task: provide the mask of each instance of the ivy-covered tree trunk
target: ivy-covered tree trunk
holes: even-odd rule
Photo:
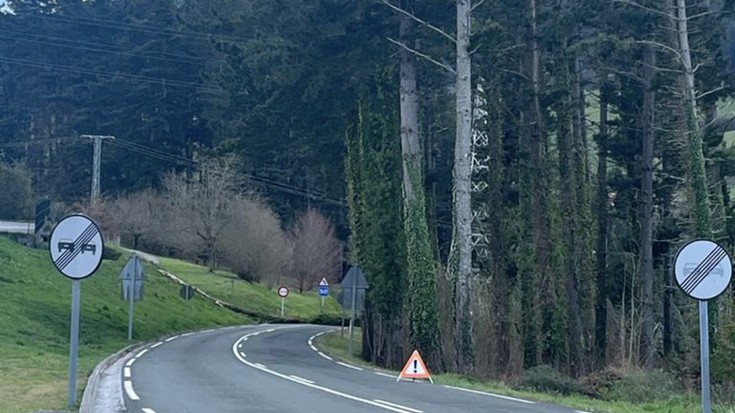
[[[597,227],[596,258],[596,287],[595,312],[595,355],[596,367],[601,368],[607,364],[607,311],[608,289],[607,275],[609,231],[607,167],[609,137],[608,132],[608,108],[612,85],[607,79],[607,74],[603,72],[600,77],[599,132],[597,136],[598,154],[596,208]]]
[[[403,215],[407,257],[408,285],[406,292],[406,302],[410,326],[409,343],[426,358],[432,371],[442,371],[441,352],[436,284],[437,269],[431,246],[427,222],[422,153],[419,136],[419,108],[416,81],[415,55],[403,47],[400,53],[400,133],[403,179]],[[400,42],[408,47],[412,38],[413,19],[405,14],[400,15]],[[401,5],[403,9],[408,9],[409,1],[405,0]]]
[[[708,191],[702,140],[702,135],[697,110],[694,68],[692,64],[690,51],[686,0],[676,0],[676,11],[677,33],[679,42],[678,47],[679,54],[684,71],[684,79],[683,92],[685,108],[685,113],[688,129],[688,146],[692,195],[691,200],[695,222],[696,235],[702,237],[711,237],[711,216],[709,204]]]
[[[653,288],[653,253],[652,249],[653,239],[653,167],[655,128],[655,93],[653,89],[653,79],[655,75],[655,53],[651,45],[645,45],[643,49],[643,112],[641,118],[642,130],[641,173],[641,193],[640,197],[641,205],[640,234],[640,277],[642,290],[641,305],[641,360],[644,368],[651,370],[654,366],[654,353],[655,345],[654,341]]]
[[[474,369],[474,356],[471,307],[472,285],[472,232],[471,189],[472,155],[471,151],[472,139],[471,64],[469,46],[470,40],[471,0],[456,0],[457,25],[456,46],[456,130],[453,177],[453,231],[448,266],[449,275],[455,280],[455,302],[454,343],[456,354],[457,372],[464,374],[472,373]]]

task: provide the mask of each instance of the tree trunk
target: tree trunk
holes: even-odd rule
[[[694,70],[692,65],[688,33],[686,6],[686,0],[677,0],[677,33],[679,41],[679,52],[684,71],[684,77],[685,81],[683,93],[685,97],[686,114],[688,129],[688,147],[690,159],[691,186],[693,194],[692,204],[695,221],[696,234],[701,237],[711,237],[711,219],[708,196],[707,179],[705,169],[705,162],[702,144],[702,135],[697,112],[695,83]]]
[[[448,269],[450,274],[455,280],[455,322],[454,341],[456,353],[457,371],[462,374],[470,374],[474,369],[474,353],[472,337],[471,295],[472,259],[471,224],[472,220],[471,205],[471,148],[472,140],[471,61],[469,52],[471,7],[471,0],[456,0],[457,22],[456,53],[456,135],[455,141],[453,198],[454,210],[454,225]]]
[[[596,262],[596,288],[597,292],[595,304],[595,334],[596,362],[597,368],[601,368],[607,364],[607,302],[608,298],[607,273],[608,244],[609,230],[607,176],[608,136],[608,106],[612,87],[604,72],[601,76],[600,89],[600,102],[598,146],[597,191],[596,204],[597,225]]]
[[[406,292],[410,325],[409,342],[424,355],[433,371],[442,371],[438,309],[436,289],[436,268],[428,229],[423,171],[423,160],[420,142],[418,120],[419,109],[416,80],[415,55],[403,47],[400,53],[401,64],[400,83],[400,107],[401,123],[400,127],[403,179],[404,229],[407,249],[408,291]],[[408,46],[412,38],[413,19],[405,14],[401,14],[399,27],[401,42]],[[401,5],[404,10],[409,8],[409,1],[405,0]]]
[[[654,351],[655,347],[653,330],[654,326],[653,304],[653,253],[652,249],[653,227],[653,167],[655,128],[655,92],[652,84],[655,73],[655,53],[651,45],[646,45],[643,49],[643,112],[641,117],[642,129],[641,176],[641,195],[640,244],[640,279],[642,288],[641,311],[641,360],[643,368],[651,370],[654,366]]]
[[[539,313],[550,317],[553,312],[554,298],[550,267],[551,259],[551,242],[547,180],[546,151],[546,136],[544,128],[544,115],[541,108],[541,65],[537,13],[537,0],[530,0],[531,28],[531,74],[533,101],[532,105],[530,154],[532,166],[532,202],[534,229],[534,240],[536,265],[535,272],[536,281],[533,285],[536,289],[534,306],[540,308],[529,322],[534,324],[535,338],[535,349],[529,349],[533,354],[531,362],[535,365],[541,362],[542,346],[542,321]]]

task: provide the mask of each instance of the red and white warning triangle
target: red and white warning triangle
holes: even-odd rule
[[[418,351],[414,350],[412,354],[409,358],[406,364],[399,375],[397,381],[402,378],[407,379],[428,379],[432,384],[433,381],[429,372]]]

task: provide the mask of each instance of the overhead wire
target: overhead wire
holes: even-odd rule
[[[192,82],[179,81],[165,78],[159,78],[115,72],[109,72],[96,70],[92,70],[69,66],[55,64],[53,63],[40,62],[23,59],[17,59],[5,57],[0,57],[0,62],[5,62],[18,65],[46,69],[51,68],[60,71],[64,71],[74,73],[124,79],[160,85],[180,87],[188,87],[215,92],[222,92],[222,89],[215,88]]]

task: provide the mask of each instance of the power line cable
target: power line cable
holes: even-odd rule
[[[191,82],[180,81],[164,78],[159,78],[115,72],[109,72],[93,70],[42,62],[33,61],[22,59],[16,59],[5,57],[0,57],[0,62],[4,62],[23,66],[34,67],[43,69],[47,69],[51,68],[59,71],[98,76],[104,76],[113,78],[120,78],[126,80],[132,80],[161,85],[180,87],[188,87],[215,92],[222,92],[222,89],[214,88]]]
[[[21,42],[31,43],[59,47],[103,53],[115,54],[116,55],[136,57],[138,58],[155,60],[174,63],[181,63],[202,66],[205,64],[201,61],[197,62],[189,61],[183,59],[167,58],[139,54],[117,50],[105,50],[101,48],[88,47],[84,46],[63,44],[64,43],[44,41],[31,39],[21,39],[0,35],[0,39],[13,40]]]
[[[163,29],[153,26],[130,23],[122,23],[117,21],[89,18],[79,16],[67,17],[61,16],[57,14],[30,14],[24,16],[39,19],[55,20],[66,23],[86,25],[96,27],[116,29],[142,33],[197,38],[202,39],[223,40],[235,42],[246,42],[251,39],[236,36],[212,34],[212,33],[181,30]]]
[[[109,43],[103,43],[86,41],[61,37],[11,30],[3,30],[3,34],[9,34],[32,37],[35,38],[44,39],[56,42],[62,42],[91,47],[106,48],[122,52],[129,50],[129,46],[122,46]],[[177,59],[190,60],[196,63],[204,63],[205,59],[182,54],[156,51],[157,52],[142,52],[145,53],[154,53],[157,55]],[[142,56],[150,57],[146,55],[137,53]]]

